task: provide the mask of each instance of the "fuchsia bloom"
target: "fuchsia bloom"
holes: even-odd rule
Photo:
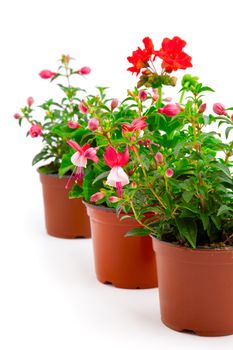
[[[78,122],[71,120],[69,122],[68,120],[67,126],[72,129],[76,129],[80,127],[80,124]]]
[[[84,173],[83,168],[86,168],[87,164],[87,160],[89,159],[96,163],[98,163],[99,159],[96,154],[98,149],[96,146],[96,148],[90,147],[89,143],[81,147],[79,144],[72,140],[68,140],[67,142],[72,148],[76,150],[76,151],[71,158],[71,162],[75,165],[75,168],[68,181],[66,185],[66,188],[68,188],[71,180],[74,174],[74,176],[75,181],[81,184],[84,176]],[[75,176],[74,173],[75,171],[76,171]]]
[[[107,180],[106,184],[110,186],[116,187],[118,196],[122,198],[122,187],[128,184],[129,184],[129,178],[127,174],[125,172],[122,167],[126,165],[128,163],[129,159],[129,155],[128,146],[126,146],[124,153],[118,152],[116,151],[114,147],[110,146],[108,146],[105,151],[104,158],[104,159],[106,163],[111,169],[111,170],[107,178]]]
[[[168,168],[165,173],[166,176],[168,177],[172,177],[174,175],[174,171],[170,168]]]
[[[33,97],[28,97],[27,99],[27,103],[30,108],[34,102],[34,101]]]
[[[164,114],[169,117],[171,117],[176,116],[180,111],[180,107],[175,104],[168,104],[163,107],[158,109],[158,112]]]
[[[225,109],[225,106],[223,104],[219,103],[215,103],[213,106],[213,111],[218,115],[227,115],[227,113]]]
[[[55,76],[56,74],[56,73],[49,70],[42,70],[39,74],[39,76],[43,79],[49,79]]]
[[[83,75],[87,75],[91,72],[91,68],[89,67],[85,67],[87,66],[83,67],[77,71],[77,73]]]
[[[148,95],[146,91],[144,90],[140,90],[139,93],[139,97],[140,101],[145,101],[147,99],[147,95]]]
[[[87,114],[88,110],[87,105],[86,107],[85,101],[82,101],[78,106],[80,112],[84,114]]]
[[[29,133],[32,138],[35,138],[42,135],[42,127],[38,124],[32,124],[31,129],[30,127]]]
[[[198,110],[198,114],[199,112],[200,114],[205,112],[206,108],[207,108],[207,104],[206,103],[202,103],[199,108]]]
[[[143,130],[148,124],[144,120],[148,118],[145,116],[141,116],[143,117],[136,118],[131,124],[123,123],[122,126],[122,133],[124,134],[128,132],[139,131]]]
[[[98,129],[99,125],[99,122],[97,118],[91,118],[88,122],[88,129],[92,130],[90,131],[96,131],[94,130]]]
[[[111,103],[111,110],[114,110],[116,107],[117,109],[117,107],[119,103],[118,98],[117,100],[116,98],[112,100]]]
[[[90,199],[91,202],[96,202],[104,198],[105,196],[106,195],[102,192],[97,192],[91,196]]]

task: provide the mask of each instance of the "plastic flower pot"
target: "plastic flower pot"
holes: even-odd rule
[[[80,237],[87,238],[91,237],[89,219],[87,215],[85,207],[82,202],[82,199],[68,199],[68,192],[65,188],[68,177],[64,177],[60,178],[56,175],[47,175],[40,173],[40,179],[42,184],[44,204],[45,220],[46,228],[48,234],[55,237],[71,239]]]
[[[93,205],[85,203],[90,220],[93,243],[94,253],[95,267],[97,278],[100,282],[107,284],[111,284],[116,287],[121,288],[133,289],[140,288],[152,288],[157,287],[156,265],[151,240],[149,236],[141,236],[125,237],[126,233],[135,227],[139,226],[135,220],[129,219],[120,220],[113,209]]]
[[[233,334],[233,304],[232,300],[233,292],[233,249],[191,249],[170,244],[153,238],[153,246],[156,252],[161,315],[162,322],[171,329],[178,331],[191,331],[202,336],[219,336]]]

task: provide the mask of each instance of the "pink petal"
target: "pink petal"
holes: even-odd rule
[[[105,163],[110,167],[112,168],[113,167],[118,165],[118,159],[116,150],[112,146],[108,146],[105,151],[104,158]]]
[[[118,159],[118,163],[117,165],[121,167],[125,166],[128,163],[129,159],[129,155],[128,144],[125,149],[124,153],[119,152],[117,153]]]
[[[67,142],[69,145],[70,146],[77,151],[81,153],[83,153],[83,151],[81,147],[80,148],[79,144],[72,140],[67,140]]]

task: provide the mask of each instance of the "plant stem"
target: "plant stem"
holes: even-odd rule
[[[133,212],[134,216],[136,220],[140,225],[145,227],[146,228],[150,231],[154,233],[156,232],[149,226],[144,223],[139,219],[135,209],[132,201],[130,201],[130,205]]]

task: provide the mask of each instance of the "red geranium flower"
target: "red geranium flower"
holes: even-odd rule
[[[128,61],[134,66],[127,69],[133,73],[139,74],[142,68],[144,68],[148,67],[148,61],[152,59],[153,60],[155,59],[156,55],[156,51],[154,50],[154,46],[152,41],[149,37],[145,37],[143,40],[144,45],[144,49],[138,48],[135,52],[134,50],[132,56],[127,57]],[[152,55],[154,55],[153,59]]]
[[[191,60],[192,58],[183,51],[182,51],[186,44],[186,42],[178,37],[174,37],[173,39],[165,38],[162,43],[162,46],[158,53],[158,56],[163,60],[162,64],[162,68],[164,68],[166,72],[170,73],[179,69],[185,69],[192,66]]]

